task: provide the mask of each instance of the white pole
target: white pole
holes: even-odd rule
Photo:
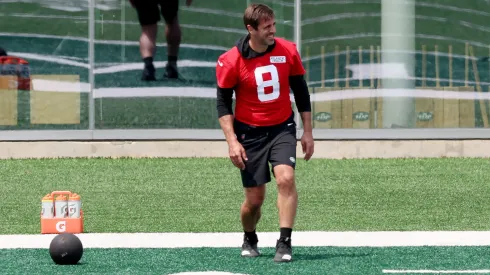
[[[381,27],[382,31],[382,64],[403,64],[409,76],[413,77],[415,72],[414,68],[415,36],[415,0],[382,0],[382,23]],[[415,122],[415,110],[414,98],[383,97],[383,128],[410,128],[414,126]],[[413,80],[407,79],[382,79],[382,89],[396,89],[400,88],[411,89],[415,89],[415,84]]]
[[[299,53],[300,52],[301,54],[301,0],[295,0],[294,15],[294,40],[296,44]]]
[[[294,39],[297,49],[301,56],[301,4],[301,0],[295,0],[294,11]],[[298,129],[302,128],[300,115],[298,110],[296,106],[294,111],[295,113],[295,121]]]
[[[125,20],[126,20],[125,15],[125,2],[127,1],[121,1],[121,41],[125,41],[126,39],[125,35],[126,37]],[[121,45],[121,62],[125,63],[125,45]]]
[[[95,117],[94,98],[93,94],[95,85],[94,84],[94,52],[95,30],[95,0],[89,0],[89,22],[88,26],[89,30],[89,44],[88,42],[89,50],[88,48],[89,56],[89,85],[90,89],[88,103],[89,101],[89,129],[94,131],[95,127]]]

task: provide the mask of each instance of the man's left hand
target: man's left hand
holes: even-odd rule
[[[302,149],[304,154],[305,154],[304,158],[307,162],[310,159],[314,152],[314,140],[311,132],[304,132],[302,137],[301,140]]]

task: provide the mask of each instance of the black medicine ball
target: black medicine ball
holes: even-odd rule
[[[49,252],[52,259],[56,264],[65,265],[72,265],[77,264],[82,257],[83,253],[83,246],[80,240],[76,235],[69,233],[63,233],[56,236],[50,243]]]

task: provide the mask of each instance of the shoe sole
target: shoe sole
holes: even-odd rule
[[[277,256],[274,258],[274,262],[280,263],[281,262],[290,262],[292,261],[292,257],[290,256],[291,257],[284,259],[283,257],[285,256],[283,256],[279,258]]]
[[[241,254],[242,257],[247,258],[251,258],[260,256],[260,253],[252,252],[254,253],[244,254],[245,251],[242,251]]]

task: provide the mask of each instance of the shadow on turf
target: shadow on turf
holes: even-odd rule
[[[340,253],[336,254],[316,253],[311,254],[299,253],[293,253],[293,259],[296,261],[320,260],[326,260],[334,258],[351,258],[364,257],[371,256],[371,254],[367,253]]]
[[[76,264],[71,265],[67,264],[57,264],[53,263],[54,265],[62,267],[66,267],[81,266],[85,266],[89,263],[87,262],[79,262]]]
[[[337,258],[351,258],[368,257],[373,255],[370,253],[337,253],[333,254],[325,253],[310,253],[294,252],[293,250],[293,261],[306,261],[321,260],[325,260]],[[259,258],[269,258],[274,257],[275,253],[276,252],[269,253],[265,253],[263,252]]]

